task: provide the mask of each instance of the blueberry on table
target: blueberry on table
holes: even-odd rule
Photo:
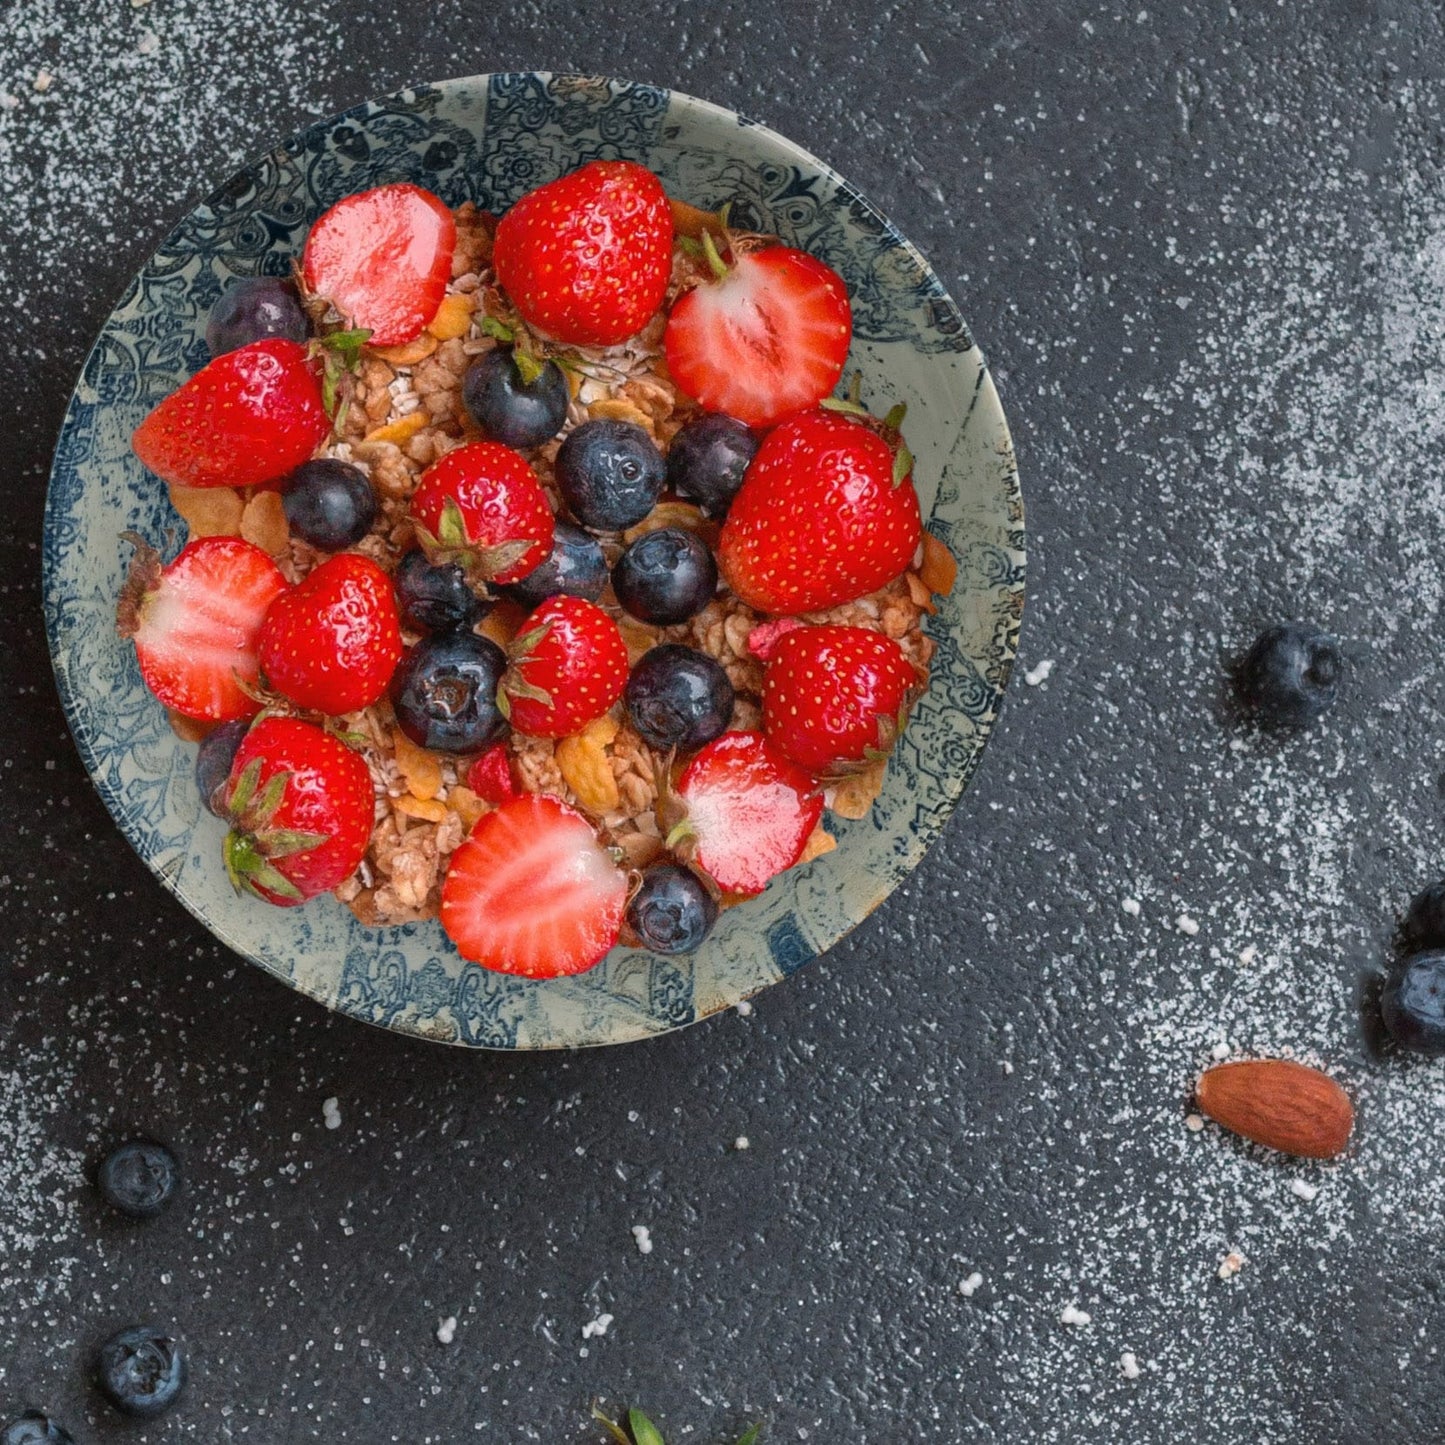
[[[200,742],[195,765],[195,777],[198,791],[204,806],[218,817],[226,816],[225,810],[218,802],[220,789],[228,780],[235,755],[250,726],[250,719],[238,719],[218,725]]]
[[[529,357],[520,366],[512,348],[501,346],[477,356],[465,372],[461,392],[464,407],[488,438],[517,449],[536,448],[556,435],[565,421],[571,393],[564,373],[554,361],[539,362]]]
[[[1441,880],[1422,890],[1411,902],[1402,926],[1402,932],[1405,940],[1412,950],[1429,950],[1445,948],[1445,880]]]
[[[632,669],[623,696],[633,726],[649,745],[662,751],[674,747],[684,751],[696,750],[726,731],[734,705],[734,688],[723,668],[712,658],[695,649],[678,644],[665,644],[649,649]]]
[[[567,436],[557,455],[554,468],[557,484],[568,507],[582,526],[599,531],[616,531],[638,523],[651,511],[661,493],[667,466],[648,434],[638,425],[608,418],[584,422]]]
[[[615,594],[626,611],[641,621],[662,626],[677,624],[697,614],[714,598],[718,577],[717,563],[705,542],[697,534],[678,528],[661,528],[643,535],[629,546],[612,569],[612,581]]]
[[[115,1335],[100,1348],[97,1364],[97,1378],[101,1391],[119,1411],[138,1417],[152,1417],[162,1413],[173,1405],[179,1396],[186,1380],[185,1358],[179,1342],[171,1331],[148,1325],[125,1330]]]
[[[607,564],[601,547],[595,538],[573,524],[560,519],[555,522],[553,546],[549,556],[528,575],[501,590],[530,610],[554,595],[565,594],[596,602],[601,595],[608,578]]]
[[[377,514],[377,499],[367,476],[355,466],[331,457],[309,460],[286,477],[281,485],[283,507],[290,531],[320,551],[334,553],[354,545],[369,533]]]
[[[418,549],[404,554],[393,575],[393,580],[401,622],[409,629],[420,632],[443,632],[470,627],[490,611],[490,603],[478,597],[468,584],[462,566],[454,561],[433,565],[422,551]]]
[[[0,1428],[0,1445],[75,1445],[74,1437],[67,1431],[41,1412],[30,1411]]]
[[[206,327],[206,342],[213,358],[264,338],[279,337],[305,344],[309,334],[308,322],[292,284],[284,279],[263,276],[236,281],[226,290],[212,308]]]
[[[469,632],[450,632],[426,638],[408,651],[399,665],[391,683],[391,697],[399,727],[416,745],[449,754],[481,752],[506,731],[506,720],[497,705],[497,689],[507,665],[506,654],[493,642]]]
[[[105,1201],[121,1212],[138,1219],[152,1218],[161,1212],[175,1195],[179,1184],[179,1169],[175,1156],[164,1146],[151,1140],[137,1139],[119,1145],[102,1160],[97,1173],[97,1185]]]
[[[686,954],[698,948],[711,930],[718,916],[718,904],[695,874],[686,868],[671,864],[657,864],[645,870],[638,889],[628,906],[627,918],[644,947],[664,954]]]
[[[674,492],[698,505],[705,514],[717,520],[723,519],[742,484],[747,468],[760,444],[758,435],[741,422],[720,413],[703,413],[686,424],[672,440],[667,457],[667,486]]]
[[[1445,950],[1434,949],[1412,955],[1387,982],[1381,997],[1381,1014],[1387,1029],[1405,1049],[1433,1056],[1445,1055]]]
[[[1336,638],[1310,624],[1288,623],[1269,627],[1259,636],[1239,666],[1239,685],[1242,697],[1260,721],[1272,725],[1298,727],[1312,724],[1333,705],[1344,661]]]

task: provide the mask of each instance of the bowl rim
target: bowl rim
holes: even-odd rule
[[[933,823],[912,829],[895,875],[858,915],[798,966],[802,967],[832,950],[880,907],[937,841],[977,771],[998,720],[1015,665],[1026,599],[1027,531],[1025,505],[1007,417],[992,384],[992,374],[962,312],[926,257],[871,199],[830,164],[766,124],[710,100],[652,82],[571,70],[508,70],[417,81],[308,122],[265,150],[257,150],[180,215],[125,282],[82,360],[53,445],[42,525],[42,601],[51,665],[66,722],[91,783],[122,836],[166,890],[228,951],[328,1011],[387,1032],[478,1053],[551,1052],[646,1042],[696,1025],[786,980],[792,971],[695,1013],[686,1020],[613,1038],[540,1042],[507,1046],[436,1036],[406,1020],[371,1019],[309,989],[293,975],[278,973],[189,897],[179,884],[179,872],[139,847],[126,824],[121,788],[106,779],[97,764],[101,757],[84,724],[81,695],[58,647],[50,602],[58,582],[59,555],[55,543],[56,479],[76,400],[119,307],[137,282],[182,234],[195,213],[211,207],[261,167],[348,122],[364,122],[374,108],[420,94],[488,87],[495,80],[563,81],[599,87],[654,90],[683,108],[763,136],[799,164],[827,179],[871,220],[933,285],[929,299],[953,321],[978,354],[981,386],[987,389],[1000,446],[1007,451],[1004,497],[1018,520],[1009,544],[1017,563],[1017,582],[998,588],[1013,604],[1006,624],[998,636],[993,708],[976,726],[975,739],[962,766],[949,773],[940,792],[944,803]]]

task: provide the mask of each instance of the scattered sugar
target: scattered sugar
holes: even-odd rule
[[[967,1298],[972,1298],[984,1282],[984,1278],[980,1272],[974,1271],[961,1281],[958,1288],[960,1294]]]
[[[1290,1181],[1289,1187],[1292,1194],[1304,1202],[1314,1202],[1319,1192],[1319,1187],[1302,1179],[1297,1178]]]
[[[1092,1319],[1091,1314],[1070,1303],[1064,1307],[1060,1315],[1060,1322],[1066,1326],[1081,1328],[1090,1324]]]
[[[341,1128],[342,1120],[338,1098],[330,1097],[323,1101],[322,1110],[324,1125],[327,1130],[335,1130]]]
[[[632,1225],[631,1230],[638,1252],[643,1255],[649,1255],[653,1250],[653,1243],[648,1225]]]
[[[581,1328],[581,1335],[584,1340],[605,1335],[613,1322],[614,1314],[604,1312],[599,1314],[592,1320],[583,1324]]]
[[[1120,1372],[1124,1379],[1132,1381],[1139,1379],[1142,1373],[1136,1355],[1130,1351],[1124,1351],[1120,1356],[1119,1362]]]
[[[1125,897],[1120,904],[1122,911],[1126,914],[1132,917],[1140,917],[1142,906],[1140,900],[1133,897]]]
[[[1029,687],[1035,687],[1044,683],[1050,677],[1056,662],[1052,659],[1045,659],[1023,673],[1023,680]]]
[[[738,1135],[732,1144],[735,1151],[747,1151],[750,1147],[750,1141],[747,1135]]]
[[[1175,920],[1175,925],[1179,932],[1192,937],[1199,933],[1200,925],[1196,919],[1185,913],[1180,913]]]
[[[749,1001],[745,999],[739,1001],[735,1006],[735,1011],[740,1015],[744,1017],[750,1016],[753,1012],[753,1004]]]
[[[1188,1130],[1193,1133],[1198,1133],[1202,1131],[1204,1127],[1204,1120],[1202,1116],[1197,1113],[1191,1113],[1185,1116],[1185,1125]]]
[[[1227,1280],[1237,1275],[1247,1262],[1247,1256],[1236,1250],[1231,1250],[1226,1254],[1218,1265],[1217,1274],[1219,1279]]]
[[[449,1316],[440,1320],[437,1326],[435,1334],[437,1341],[444,1346],[452,1344],[455,1339],[458,1326],[458,1319],[454,1316]]]

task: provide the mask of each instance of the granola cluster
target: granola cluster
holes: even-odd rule
[[[367,472],[380,503],[376,523],[356,549],[390,570],[416,542],[407,504],[427,466],[478,434],[461,404],[462,379],[474,358],[497,345],[483,322],[523,329],[490,268],[495,219],[469,203],[456,210],[457,240],[449,289],[437,315],[418,339],[402,347],[367,349],[351,384],[337,438],[322,453],[352,463]],[[489,805],[470,789],[456,760],[421,749],[404,737],[385,699],[341,724],[370,768],[376,795],[374,832],[364,860],[335,894],[369,926],[387,926],[436,917],[448,859]],[[656,809],[659,781],[670,761],[654,753],[629,725],[621,703],[579,734],[555,741],[513,735],[508,743],[513,781],[519,789],[556,795],[588,815],[629,867],[643,868],[664,850]],[[643,427],[663,452],[696,408],[670,381],[663,355],[666,305],[639,334],[616,348],[573,348],[572,395],[564,432],[591,418],[619,419]],[[727,592],[685,623],[665,628],[642,624],[621,611],[609,589],[600,602],[617,620],[633,664],[654,644],[680,641],[719,661],[737,692],[731,728],[759,728],[763,665],[749,648],[749,637],[762,618]],[[873,595],[801,619],[869,628],[897,640],[925,678],[935,647],[921,623],[953,581],[953,561],[927,533],[911,570]],[[289,533],[277,492],[261,491],[246,499],[231,490],[172,488],[172,499],[194,534],[238,533],[270,553],[294,583],[325,558]],[[720,528],[689,503],[666,499],[637,527],[601,541],[610,564],[634,538],[662,525],[696,530],[714,548]],[[881,762],[830,787],[824,799],[838,817],[864,817],[882,786]],[[516,605],[501,600],[478,627],[505,648],[524,616]],[[530,459],[556,511],[562,504],[551,472],[561,437],[535,451]],[[832,837],[820,825],[804,854],[804,862],[833,847]],[[693,264],[678,246],[670,301]]]

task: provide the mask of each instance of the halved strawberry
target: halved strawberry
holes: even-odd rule
[[[268,607],[290,585],[270,557],[257,546],[233,536],[203,537],[191,542],[165,567],[155,549],[133,532],[125,535],[136,551],[116,609],[119,635],[134,641],[143,681],[165,707],[191,718],[220,721],[254,716],[260,706],[245,689],[257,685],[259,634]]]
[[[526,618],[509,649],[510,665],[498,691],[498,704],[516,730],[532,736],[559,738],[574,734],[604,714],[618,700],[626,684],[629,668],[627,648],[616,622],[596,604],[579,597],[562,594],[547,599]]]
[[[472,582],[505,584],[522,579],[551,554],[555,525],[548,498],[529,463],[516,451],[495,441],[480,441],[455,448],[430,466],[424,473],[409,505],[420,543],[434,565],[459,561]]]
[[[306,461],[331,429],[317,376],[305,348],[290,339],[269,337],[217,357],[153,409],[132,435],[132,449],[144,465],[167,482],[190,487],[230,486],[239,488],[275,482]]]
[[[238,748],[224,795],[225,812],[233,824],[224,844],[225,864],[234,886],[280,906],[292,906],[337,886],[357,870],[369,842],[374,816],[374,791],[369,770],[362,757],[323,729],[294,718],[270,716],[254,724]]]
[[[760,731],[725,732],[696,755],[676,785],[674,797],[664,800],[664,814],[681,813],[680,819],[669,818],[668,845],[706,872],[725,893],[760,893],[772,877],[797,863],[822,813],[822,798],[812,777],[780,753]]]
[[[391,184],[349,196],[331,207],[312,226],[303,252],[302,273],[308,291],[330,302],[350,327],[370,330],[369,344],[392,347],[415,339],[436,314],[450,278],[457,229],[451,212],[439,198],[414,184]]]
[[[905,725],[907,709],[920,684],[920,676],[896,640],[861,627],[829,625],[796,628],[778,641],[766,668],[763,686],[763,726],[768,737],[787,757],[815,775],[845,771],[887,755]]]
[[[503,216],[496,230],[493,258],[498,280],[527,323],[556,341],[574,345],[613,345],[637,334],[662,303],[670,277],[673,231],[671,209],[660,181],[643,166],[627,161],[595,161],[523,195]]]
[[[753,427],[770,426],[785,416],[813,406],[833,390],[843,371],[851,338],[851,310],[844,280],[822,261],[803,251],[780,245],[744,252],[735,243],[729,264],[722,262],[708,232],[703,242],[714,275],[680,296],[672,307],[665,334],[666,361],[674,382],[708,410],[723,412]]]
[[[773,615],[818,611],[860,598],[894,580],[907,568],[922,537],[919,501],[911,480],[912,459],[894,427],[882,423],[887,439],[869,424],[837,411],[820,408],[785,420],[764,439],[748,470],[722,529],[717,558],[722,576],[746,604]]]
[[[386,690],[404,649],[391,577],[371,559],[354,553],[340,553],[315,568],[299,585],[277,598],[265,616],[259,638],[259,657],[268,685],[301,707],[334,717],[372,705]]]
[[[523,794],[505,801],[479,820],[470,836],[452,855],[442,887],[441,923],[463,958],[491,969],[538,979],[577,974],[597,964],[618,939],[627,893],[627,878],[599,843],[590,824],[580,814],[550,795]]]

